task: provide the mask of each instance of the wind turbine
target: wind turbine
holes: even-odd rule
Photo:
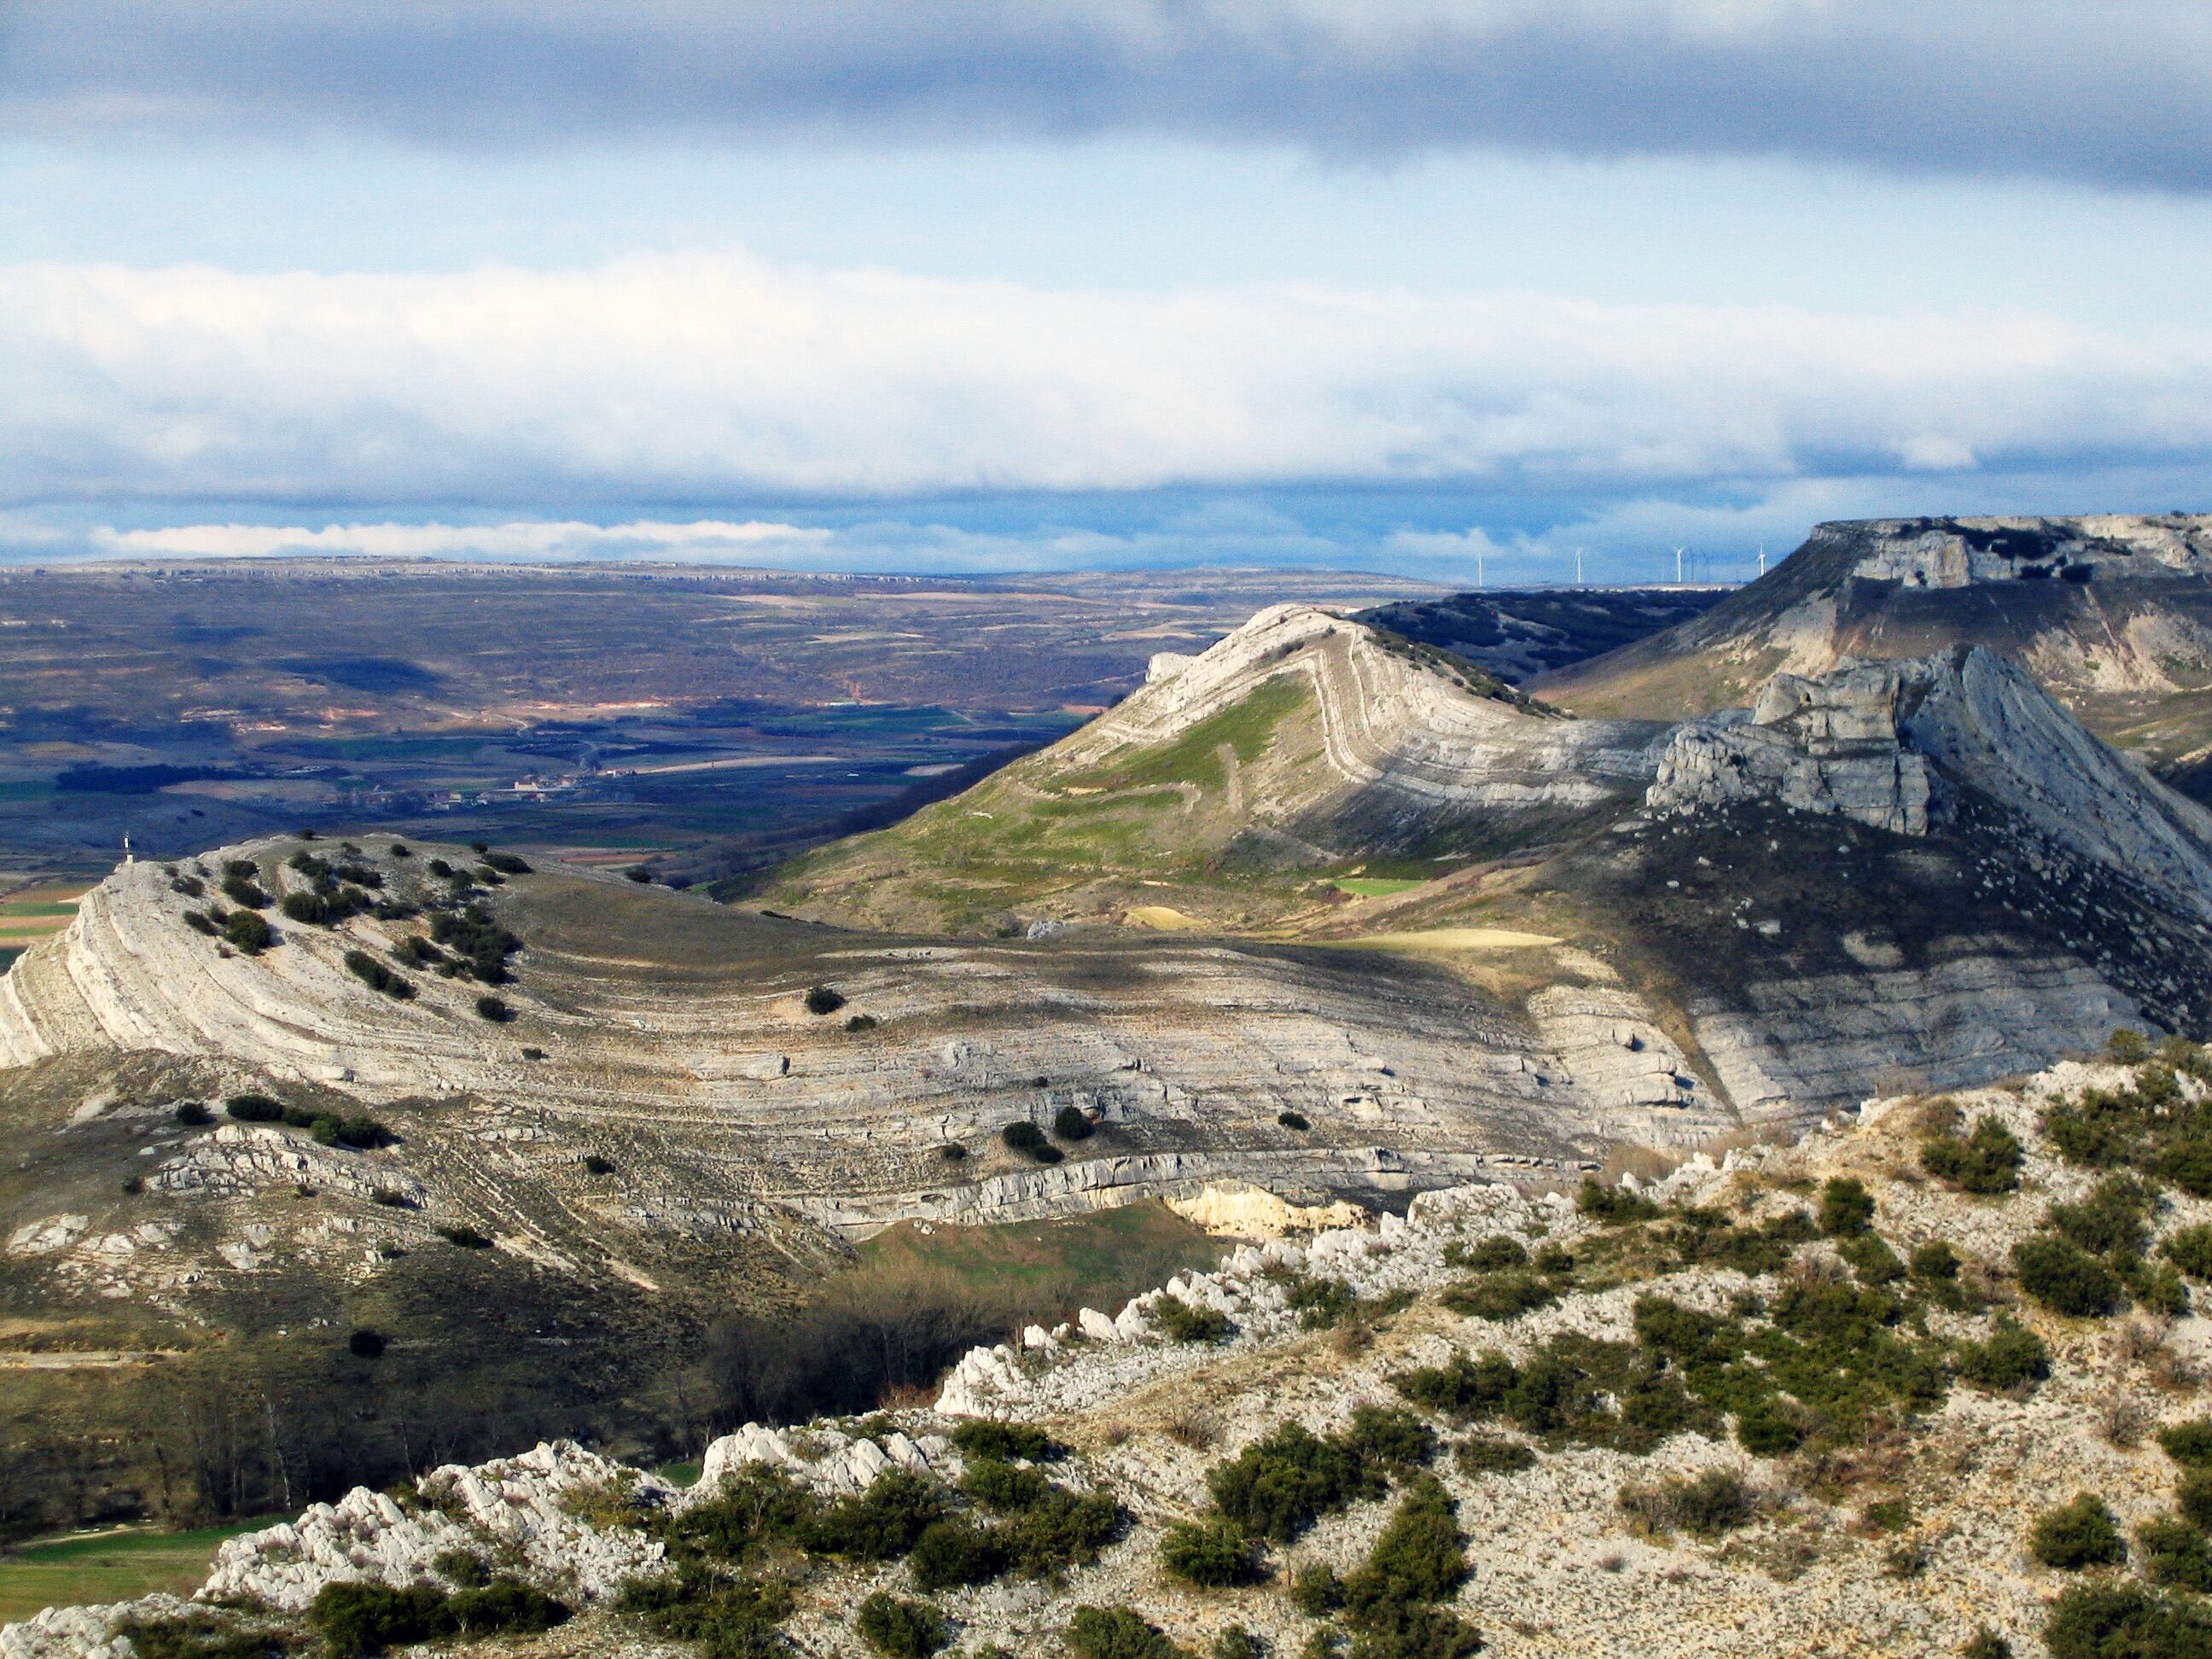
[[[1763,543],[1759,545],[1759,574],[1762,578],[1766,573],[1766,558]]]
[[[1683,586],[1683,558],[1686,549],[1678,545],[1674,550],[1676,567],[1676,586]]]
[[[1582,586],[1583,581],[1583,549],[1578,546],[1575,552],[1576,564],[1576,574],[1575,580],[1577,586]]]

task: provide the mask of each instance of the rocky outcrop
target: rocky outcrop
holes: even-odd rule
[[[1915,836],[1927,832],[1931,788],[1927,759],[1906,749],[1899,728],[1900,701],[1908,684],[1908,672],[1894,665],[1864,665],[1814,679],[1784,673],[1767,683],[1753,708],[1692,721],[1677,729],[1666,747],[1645,805],[1660,812],[1752,801],[1773,802],[1795,811],[1840,815],[1872,827]]]

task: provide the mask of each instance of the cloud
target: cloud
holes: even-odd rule
[[[459,146],[533,145],[611,136],[864,142],[1044,140],[1117,132],[1297,147],[1329,156],[1385,157],[1477,144],[1579,155],[1783,155],[1922,170],[2015,173],[2196,191],[2212,179],[2212,14],[2195,0],[771,0],[733,6],[724,0],[475,0],[465,6],[389,0],[20,0],[0,16],[0,128],[31,134],[343,131]]]
[[[428,523],[349,523],[315,527],[232,523],[190,525],[123,531],[100,526],[87,538],[93,551],[121,557],[257,557],[334,555],[394,558],[574,559],[641,556],[661,559],[714,559],[767,550],[785,554],[831,538],[830,531],[771,522],[635,520],[607,526],[568,520],[509,522],[478,526]]]
[[[1446,298],[1301,288],[1220,288],[1152,296],[779,269],[738,254],[628,258],[590,270],[408,275],[244,275],[204,267],[0,266],[0,505],[112,501],[512,507],[893,501],[952,495],[1182,489],[1219,495],[1267,487],[1476,488],[1492,495],[1602,500],[1937,465],[2002,474],[2130,465],[2174,467],[2212,459],[2212,333],[2115,335],[2016,310],[1863,317],[1776,308],[1603,306],[1524,294]]]

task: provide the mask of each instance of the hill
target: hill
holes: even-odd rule
[[[1350,1651],[1361,1656],[1789,1654],[2185,1656],[2212,1644],[2212,1432],[2202,1297],[2212,1293],[2212,1178],[2176,1150],[2206,1144],[2208,1052],[2135,1044],[2122,1064],[2067,1065],[2002,1089],[1873,1102],[1856,1124],[1686,1164],[1661,1181],[1535,1196],[1483,1184],[1425,1195],[1405,1219],[1248,1246],[1121,1307],[969,1353],[929,1405],[722,1437],[688,1487],[560,1443],[472,1469],[451,1467],[224,1544],[202,1596],[49,1613],[0,1637],[21,1659],[90,1659],[112,1635],[254,1641],[360,1628],[387,1639],[458,1627],[486,1655],[648,1654],[703,1634],[710,1651],[1064,1653],[1074,1659]]]
[[[2178,787],[2202,799],[2212,784],[2212,516],[2101,517],[1932,519],[1823,524],[1778,568],[1698,617],[1605,654],[1543,673],[1529,684],[1538,696],[1583,715],[1675,720],[1746,703],[1773,673],[1823,674],[1846,659],[1905,659],[1976,644],[2026,667],[2092,730],[2142,757]]]

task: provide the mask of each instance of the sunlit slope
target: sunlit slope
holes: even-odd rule
[[[823,849],[778,874],[765,902],[815,918],[880,927],[991,931],[1039,921],[1162,921],[1162,910],[1231,926],[1279,922],[1320,902],[1332,876],[1364,873],[1423,878],[1575,830],[1633,799],[1650,773],[1651,729],[1565,720],[1451,655],[1310,607],[1281,605],[1263,612],[1197,659],[1157,663],[1152,682],[1118,708],[1055,745],[894,828]]]

